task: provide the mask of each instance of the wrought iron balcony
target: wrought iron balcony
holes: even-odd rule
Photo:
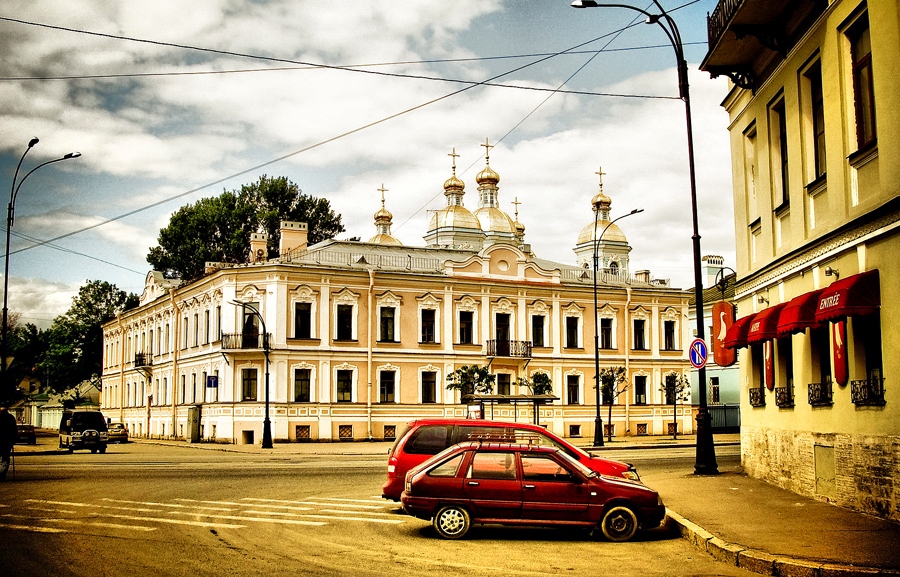
[[[151,353],[140,352],[135,354],[134,359],[134,367],[148,367],[152,366],[152,357]]]
[[[223,333],[221,340],[222,343],[221,348],[224,350],[253,349],[266,349],[268,344],[271,340],[271,333],[248,332],[246,333]]]
[[[765,406],[765,389],[762,387],[755,387],[750,389],[749,388],[749,393],[750,405],[756,407],[760,407]]]
[[[826,382],[824,383],[812,383],[808,385],[808,400],[810,405],[815,406],[823,406],[833,404],[832,391],[832,382]]]
[[[880,378],[871,378],[871,379],[851,381],[851,399],[854,404],[860,406],[881,406],[885,405],[884,392],[884,379]]]
[[[497,340],[487,340],[487,357],[507,357],[526,358],[530,359],[532,356],[532,341]]]
[[[776,406],[783,408],[790,408],[794,407],[794,398],[793,385],[788,385],[790,386],[776,388],[775,392]]]

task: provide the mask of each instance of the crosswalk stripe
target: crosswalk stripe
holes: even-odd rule
[[[249,517],[237,515],[204,514],[203,516],[211,518],[233,520],[278,523],[293,524],[319,526],[323,526],[327,523],[308,521],[288,519],[276,519],[257,517]],[[195,515],[197,513],[176,511],[170,511],[169,514],[178,515]]]
[[[374,505],[358,505],[350,504],[344,505],[336,503],[323,503],[316,501],[303,501],[281,500],[272,499],[250,498],[243,498],[243,500],[259,502],[282,503],[296,505],[330,506],[342,506],[350,508],[382,509],[384,506]],[[256,505],[259,506],[270,506],[275,507],[275,505]]]
[[[235,510],[231,508],[221,507],[201,506],[203,505],[193,507],[186,505],[167,503],[149,502],[122,500],[107,498],[103,498],[100,500],[111,502],[130,504],[149,505],[161,507],[180,508],[194,508],[196,509],[225,511],[228,512]]]

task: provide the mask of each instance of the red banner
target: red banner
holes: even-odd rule
[[[727,348],[724,345],[726,334],[728,330],[734,324],[735,311],[733,305],[724,301],[720,301],[713,304],[712,309],[712,329],[713,359],[716,365],[723,367],[732,366],[736,360],[736,353],[735,349]]]
[[[774,340],[768,340],[763,343],[763,350],[765,366],[765,385],[769,390],[773,390],[775,381],[774,358]]]
[[[846,319],[831,323],[832,331],[832,345],[834,364],[834,380],[840,385],[847,385],[849,378],[848,361],[846,351]]]

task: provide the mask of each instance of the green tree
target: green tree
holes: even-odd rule
[[[611,426],[611,416],[613,403],[616,398],[627,390],[629,385],[622,386],[626,379],[624,366],[616,366],[601,369],[599,375],[601,386],[601,392],[603,403],[608,406],[608,415],[607,424]],[[611,443],[612,437],[612,427],[608,426],[608,439]]]
[[[4,374],[4,379],[3,389],[0,393],[0,400],[9,401],[20,399],[23,395],[19,387],[23,380],[31,378],[40,378],[38,366],[46,348],[47,334],[31,323],[19,324],[20,313],[9,313],[8,318],[8,364]]]
[[[313,244],[331,238],[344,231],[340,216],[332,210],[327,200],[306,195],[297,186],[285,177],[269,177],[262,175],[257,182],[246,185],[235,191],[225,191],[218,197],[201,199],[192,205],[183,206],[173,214],[168,225],[159,231],[158,246],[150,248],[147,258],[148,263],[156,269],[189,281],[203,276],[206,262],[242,263],[247,261],[251,233],[260,230],[268,234],[268,257],[277,257],[280,238],[280,224],[282,220],[308,223],[308,243]]]
[[[677,440],[677,404],[680,402],[687,402],[690,397],[690,380],[688,376],[681,374],[672,373],[667,375],[665,382],[661,383],[660,391],[664,393],[666,404],[673,405],[673,438]]]
[[[46,377],[50,389],[61,393],[86,381],[96,381],[102,372],[102,324],[114,318],[121,312],[137,306],[138,296],[119,290],[116,286],[105,281],[88,281],[73,299],[73,304],[66,313],[55,318],[48,332],[47,349],[40,364],[41,375]]]
[[[446,390],[457,390],[461,391],[462,395],[481,394],[488,394],[492,392],[496,376],[490,373],[488,367],[476,365],[466,365],[459,368],[452,373],[448,374],[446,378],[447,383]]]
[[[552,380],[548,374],[541,372],[536,372],[530,380],[526,377],[519,377],[517,384],[528,388],[532,395],[543,395],[552,393]]]

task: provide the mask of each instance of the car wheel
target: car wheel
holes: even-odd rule
[[[636,516],[630,508],[620,505],[612,508],[605,513],[601,522],[601,529],[604,536],[609,540],[615,542],[621,542],[630,540],[636,534],[639,524]]]
[[[107,448],[104,446],[99,448],[99,452],[102,454],[105,454]]]
[[[449,505],[439,509],[433,520],[433,525],[438,534],[445,539],[460,539],[467,533],[471,526],[470,514],[464,508],[454,505]]]
[[[97,450],[96,448],[92,448],[91,450],[90,448],[90,452],[93,454],[96,454]]]

